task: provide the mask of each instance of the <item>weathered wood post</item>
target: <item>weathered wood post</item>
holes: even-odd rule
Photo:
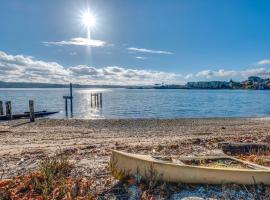
[[[0,101],[0,115],[4,115],[3,106],[3,101]]]
[[[101,106],[100,105],[100,103],[99,99],[100,101],[99,97],[99,93],[95,94],[97,95],[97,107]]]
[[[67,116],[68,112],[68,104],[67,100],[69,99],[65,98],[65,112]]]
[[[35,118],[34,107],[34,101],[33,100],[29,100],[29,113],[30,117],[29,115],[30,119],[30,122],[35,122]]]
[[[12,112],[11,101],[7,101],[5,102],[6,106],[6,116],[7,120],[12,120]]]
[[[95,92],[94,96],[95,102],[94,103],[96,108],[97,104],[97,94]]]
[[[91,92],[91,96],[90,99],[91,97],[90,101],[91,99],[90,103],[92,108],[93,106],[93,94]]]
[[[103,104],[102,99],[102,93],[100,93],[100,105],[102,108],[102,102]]]
[[[73,94],[72,87],[72,83],[70,83],[70,106],[71,116],[73,113]]]

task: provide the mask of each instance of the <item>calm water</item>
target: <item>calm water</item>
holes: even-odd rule
[[[168,118],[191,117],[235,117],[270,116],[270,91],[236,90],[156,90],[148,89],[144,90],[118,89],[74,89],[74,117],[79,118]],[[59,118],[65,117],[63,95],[68,95],[68,89],[0,89],[0,101],[12,100],[13,112],[21,112],[28,111],[28,100],[32,98],[35,102],[35,111],[39,111],[43,110],[52,111],[59,110],[60,113],[50,117]],[[98,91],[103,92],[103,109],[95,109],[90,107],[90,93]]]

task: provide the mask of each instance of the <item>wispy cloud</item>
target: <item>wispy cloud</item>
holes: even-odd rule
[[[127,48],[130,52],[131,51],[144,53],[159,54],[165,54],[169,55],[173,54],[172,52],[159,50],[155,50],[142,48],[131,47]]]
[[[270,60],[266,59],[263,60],[259,61],[256,63],[259,65],[270,65]]]
[[[146,60],[147,58],[148,57],[138,56],[134,58],[136,58],[142,60]]]
[[[43,44],[47,46],[54,45],[60,46],[69,45],[84,46],[101,47],[105,46],[106,44],[106,42],[101,40],[95,40],[86,38],[82,38],[78,37],[79,38],[73,38],[69,40],[58,41],[42,42]]]
[[[185,75],[184,78],[185,80],[189,80],[193,78],[194,76],[194,75],[190,73],[190,74]]]

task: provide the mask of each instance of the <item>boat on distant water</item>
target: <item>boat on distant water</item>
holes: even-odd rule
[[[248,185],[262,183],[266,185],[270,185],[270,168],[237,159],[233,157],[227,156],[203,157],[191,157],[193,158],[186,157],[180,158],[176,160],[172,159],[161,159],[161,157],[155,157],[148,155],[132,154],[113,150],[110,164],[113,175],[117,178],[120,179],[128,175],[139,176],[144,179],[148,179],[150,174],[155,174],[155,178],[160,181],[173,182],[207,184],[223,184],[232,183]]]

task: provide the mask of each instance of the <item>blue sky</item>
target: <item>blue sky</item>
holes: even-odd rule
[[[83,83],[103,83],[136,84],[141,83],[150,84],[158,82],[179,83],[196,80],[227,80],[231,78],[239,80],[243,80],[249,75],[269,76],[270,52],[270,2],[260,0],[256,1],[252,0],[159,0],[72,0],[1,0],[0,11],[0,49],[2,57],[0,57],[0,79],[8,81],[47,81],[60,82],[73,81]],[[91,39],[95,42],[89,46],[86,29],[83,25],[81,17],[88,8],[96,18],[96,26],[91,29]]]

